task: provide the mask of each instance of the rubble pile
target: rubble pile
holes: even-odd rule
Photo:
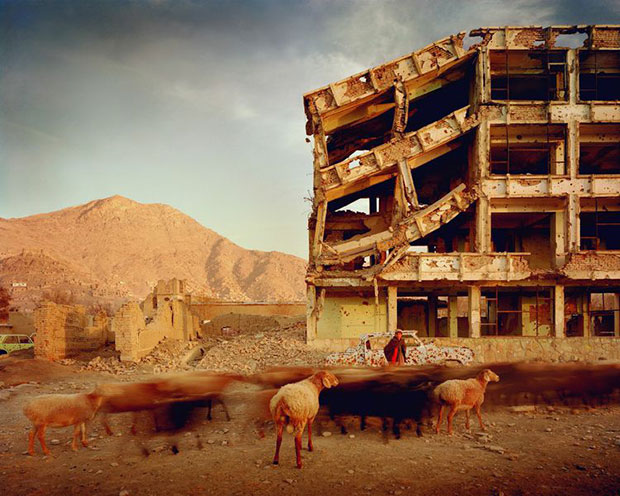
[[[128,375],[138,373],[160,373],[184,370],[201,369],[242,373],[253,373],[272,366],[319,366],[324,363],[325,353],[308,347],[305,342],[305,322],[297,321],[286,326],[273,328],[268,331],[251,334],[243,332],[238,335],[213,337],[209,336],[197,341],[184,341],[169,339],[164,339],[147,355],[137,362],[121,361],[117,355],[109,356],[97,356],[89,360],[64,359],[58,362],[64,365],[78,366],[80,371],[96,371],[119,375]],[[198,358],[188,360],[192,355]]]
[[[318,366],[324,363],[325,354],[307,346],[304,339],[305,325],[302,321],[274,331],[258,333],[253,335],[243,335],[234,337],[230,339],[219,339],[217,344],[206,351],[205,355],[198,364],[196,368],[241,373],[252,373],[271,366],[297,366],[301,365]]]
[[[79,366],[78,371],[91,371],[104,372],[116,375],[127,375],[135,373],[137,370],[137,366],[135,363],[127,362],[121,362],[119,358],[115,356],[103,357],[97,356],[86,362],[70,358],[60,360],[57,362],[63,365],[73,366],[77,365]]]
[[[153,373],[159,373],[181,369],[186,367],[182,360],[188,351],[201,342],[195,341],[184,341],[169,339],[164,339],[147,355],[139,361],[140,364],[153,365]]]

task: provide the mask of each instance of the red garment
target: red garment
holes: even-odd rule
[[[390,361],[392,363],[396,363],[398,360],[398,356],[399,350],[397,346],[394,350],[394,352]]]

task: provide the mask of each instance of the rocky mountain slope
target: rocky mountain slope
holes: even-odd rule
[[[27,297],[31,300],[44,292],[69,292],[75,300],[91,303],[86,300],[138,298],[145,296],[159,279],[177,278],[186,280],[193,293],[232,300],[273,301],[303,300],[304,290],[305,261],[297,257],[279,252],[267,252],[244,249],[170,206],[162,204],[142,204],[120,196],[115,196],[54,212],[15,219],[0,219],[0,284],[11,287],[14,282],[27,284],[27,288],[17,287],[12,289],[18,300]]]

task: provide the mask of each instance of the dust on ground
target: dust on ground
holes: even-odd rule
[[[378,421],[362,432],[352,418],[348,435],[342,435],[332,422],[324,418],[315,430],[315,452],[303,451],[304,469],[296,470],[292,435],[285,435],[279,466],[271,465],[275,442],[273,427],[268,427],[265,440],[257,437],[244,413],[243,390],[228,403],[233,419],[228,423],[220,407],[215,407],[212,421],[204,421],[198,430],[178,438],[180,454],[173,454],[170,448],[175,439],[154,436],[144,442],[151,455],[144,457],[138,442],[129,433],[129,413],[112,416],[113,437],[108,437],[97,419],[89,426],[90,446],[73,453],[70,448],[72,428],[49,429],[46,436],[54,457],[44,458],[37,444],[35,457],[25,456],[29,423],[20,410],[28,399],[38,394],[88,391],[101,382],[136,380],[146,377],[156,366],[147,360],[130,368],[121,364],[122,374],[97,369],[97,360],[67,362],[66,366],[25,356],[0,359],[0,486],[7,495],[47,495],[90,494],[122,496],[147,495],[242,495],[249,494],[370,495],[544,495],[619,494],[620,488],[620,406],[581,408],[557,406],[522,408],[520,413],[508,407],[482,408],[488,432],[480,432],[474,421],[470,433],[465,431],[463,413],[455,418],[455,436],[435,435],[430,426],[423,427],[424,437],[416,438],[414,430],[405,430],[402,440],[384,439]],[[283,331],[241,335],[228,338],[213,336],[205,355],[193,365],[206,362],[227,369],[240,369],[253,355],[257,371],[266,366],[293,363],[313,364],[319,358],[303,349],[303,329],[293,324]],[[162,362],[169,356],[177,360],[188,351],[164,343],[155,354]],[[111,354],[100,361],[118,360]]]

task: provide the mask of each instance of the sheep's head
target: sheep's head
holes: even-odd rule
[[[86,396],[88,400],[91,404],[94,410],[96,411],[100,409],[103,403],[104,397],[96,392],[93,392],[86,395]]]
[[[315,373],[313,377],[316,382],[321,384],[322,387],[329,388],[333,387],[338,385],[339,383],[338,379],[331,373],[327,371],[322,370],[316,373]]]
[[[489,369],[485,369],[480,372],[479,377],[483,379],[484,381],[489,382],[498,382],[499,380],[499,376]]]

